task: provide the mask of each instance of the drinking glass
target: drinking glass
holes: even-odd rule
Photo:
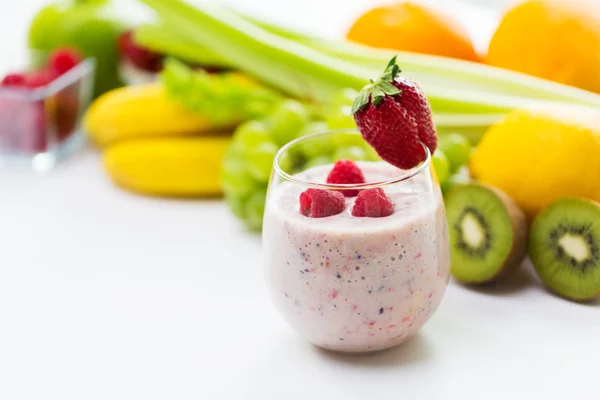
[[[268,192],[263,227],[263,258],[268,286],[275,307],[293,329],[317,346],[335,351],[361,353],[382,350],[399,344],[414,335],[431,316],[440,303],[448,283],[450,266],[448,231],[441,191],[426,148],[427,159],[411,170],[401,170],[381,160],[354,129],[315,134],[299,138],[283,147],[276,156]],[[323,218],[312,218],[300,214],[299,195],[310,188],[338,191],[347,194],[344,212]],[[393,202],[394,213],[386,217],[372,218],[351,216],[357,192],[380,188]],[[353,158],[364,172],[366,184],[326,184],[326,178],[334,162],[341,158]]]
[[[0,165],[9,164],[23,164],[38,172],[45,172],[54,167],[57,162],[73,153],[85,144],[85,137],[81,129],[83,116],[92,98],[92,93],[95,64],[94,59],[86,59],[66,73],[56,78],[51,82],[41,87],[30,89],[7,87],[0,87]],[[32,52],[33,57],[47,57],[47,52]]]

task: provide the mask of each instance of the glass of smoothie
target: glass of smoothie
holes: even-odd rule
[[[431,316],[440,303],[448,283],[450,266],[448,232],[441,192],[427,150],[427,159],[415,168],[403,170],[381,161],[356,130],[320,133],[302,137],[284,146],[276,156],[267,198],[263,229],[263,257],[269,290],[276,308],[292,328],[316,346],[335,351],[357,353],[376,351],[396,346],[414,335]],[[341,202],[337,214],[323,217],[306,216],[301,209],[300,196],[309,189],[340,192],[345,196],[337,195],[336,200]],[[353,211],[360,193],[371,189],[381,190],[389,201],[389,211],[382,217],[355,216]],[[339,184],[325,183],[335,163],[341,157],[353,159],[362,172],[365,184]]]

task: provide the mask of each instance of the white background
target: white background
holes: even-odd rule
[[[260,238],[244,232],[219,201],[168,201],[138,197],[115,189],[103,173],[98,155],[90,150],[79,154],[45,178],[14,169],[0,168],[0,398],[4,400],[31,399],[286,399],[600,399],[597,380],[600,351],[600,305],[578,305],[554,297],[539,286],[527,268],[509,285],[473,290],[452,282],[442,306],[417,338],[403,346],[371,356],[357,357],[336,355],[317,350],[295,335],[273,311],[263,285],[260,258]],[[237,1],[260,13],[328,35],[341,31],[350,16],[371,2],[365,1]],[[28,19],[39,2],[30,0],[0,4],[2,64],[17,63]],[[482,43],[493,27],[492,14],[443,1],[466,21]]]

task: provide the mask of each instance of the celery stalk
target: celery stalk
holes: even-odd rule
[[[189,40],[222,56],[228,63],[289,94],[300,98],[313,100],[319,102],[325,102],[341,88],[347,87],[359,89],[369,80],[372,74],[369,70],[321,53],[311,48],[291,40],[272,34],[244,19],[208,2],[198,2],[193,6],[181,0],[141,0],[158,12],[160,18],[187,36]]]
[[[187,62],[194,63],[204,66],[217,67],[230,67],[222,57],[206,48],[201,47],[192,42],[185,36],[177,35],[178,31],[163,23],[159,25],[144,24],[136,28],[134,32],[136,42],[145,48],[160,54],[171,56]]]
[[[331,56],[334,56],[370,69],[377,73],[395,54],[404,74],[419,82],[424,88],[443,85],[478,92],[500,94],[552,101],[566,102],[597,107],[600,106],[600,95],[585,90],[524,74],[499,68],[451,58],[392,50],[378,49],[350,42],[321,39],[252,17],[244,16],[248,20],[265,29],[280,36],[298,41]]]
[[[391,57],[397,55],[398,62],[406,75],[421,83],[424,88],[439,85],[451,85],[459,90],[466,89],[472,91],[484,93],[503,94],[514,96],[552,101],[565,102],[596,107],[600,107],[600,95],[581,89],[512,71],[471,62],[443,57],[405,52],[377,49],[346,42],[332,42],[317,40],[310,40],[313,46],[327,54],[339,57],[347,61],[352,62],[375,71]]]
[[[389,50],[377,49],[349,42],[318,39],[306,34],[252,17],[236,14],[247,22],[252,23],[270,33],[312,48],[330,56],[341,59],[351,64],[360,66],[371,71],[371,75],[376,75],[392,56],[397,54],[404,74],[419,82],[432,101],[443,106],[445,111],[460,110],[474,106],[470,112],[478,110],[494,112],[504,111],[530,104],[526,99],[535,99],[570,103],[595,107],[600,106],[600,95],[576,88],[523,74],[470,62],[442,57]],[[202,50],[203,46],[196,46],[193,52],[199,54],[208,50]]]
[[[368,69],[356,67],[351,63],[326,55],[306,46],[270,33],[254,25],[250,22],[224,9],[205,2],[196,3],[194,7],[181,0],[142,0],[157,11],[160,17],[189,40],[216,53],[235,66],[249,73],[287,93],[303,99],[311,99],[323,103],[328,102],[333,94],[345,87],[360,89],[367,83],[371,74]],[[462,112],[467,109],[471,113],[501,114],[529,103],[519,98],[486,96],[484,100],[479,95],[466,91],[453,91],[448,88],[433,86],[426,93],[430,99],[434,112]]]
[[[141,0],[156,10],[160,18],[192,52],[213,54],[227,63],[292,96],[327,104],[333,94],[344,88],[359,89],[381,70],[392,54],[398,54],[399,63],[407,75],[420,83],[429,99],[438,125],[455,126],[470,125],[477,134],[486,126],[478,125],[479,121],[489,125],[508,112],[520,108],[543,105],[550,102],[567,103],[600,107],[600,95],[536,78],[479,64],[439,57],[371,48],[351,43],[321,40],[272,24],[257,22],[206,2],[197,2],[193,5],[181,0]]]

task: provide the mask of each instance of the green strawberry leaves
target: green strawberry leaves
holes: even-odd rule
[[[362,89],[355,100],[352,107],[352,114],[364,109],[369,103],[370,100],[375,107],[387,96],[393,96],[401,94],[401,90],[395,87],[392,82],[401,71],[396,62],[396,56],[394,56],[388,64],[382,76],[375,81],[371,80],[371,82]]]

